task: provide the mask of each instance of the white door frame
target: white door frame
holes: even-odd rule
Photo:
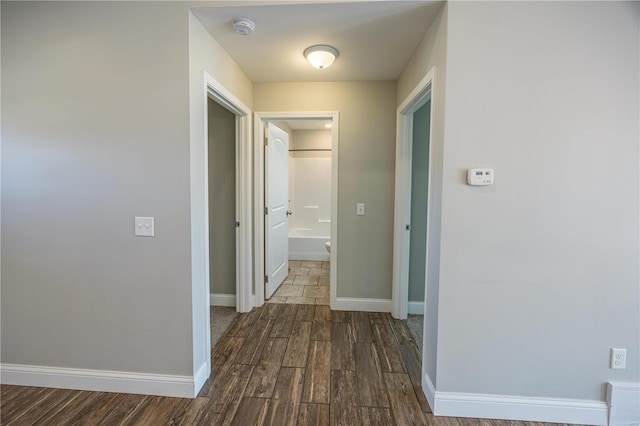
[[[411,213],[411,189],[413,126],[413,115],[430,97],[432,106],[430,114],[431,122],[429,133],[428,199],[427,214],[427,224],[425,269],[429,271],[429,253],[430,237],[429,230],[430,224],[433,168],[432,149],[434,114],[433,102],[435,67],[433,67],[406,98],[398,108],[397,115],[396,171],[395,180],[394,234],[393,267],[392,317],[406,320],[408,312],[408,283],[410,231],[405,228],[410,225]],[[425,273],[425,310],[427,305],[427,294],[428,273]]]
[[[265,271],[264,258],[265,228],[264,221],[265,191],[264,175],[265,169],[264,146],[265,122],[272,121],[282,121],[300,119],[332,119],[331,191],[331,241],[330,264],[330,305],[334,308],[336,301],[337,287],[337,222],[338,200],[338,175],[339,113],[335,111],[323,112],[312,111],[306,112],[295,111],[297,112],[254,112],[254,119],[254,206],[254,214],[255,244],[254,248],[255,294],[254,305],[258,307],[263,305],[265,300],[264,289],[264,281]]]
[[[205,254],[207,295],[210,294],[209,243],[208,160],[208,132],[207,101],[209,97],[234,114],[236,119],[236,220],[239,225],[236,229],[236,311],[241,312],[249,312],[252,308],[252,245],[252,218],[251,205],[252,183],[251,179],[252,163],[251,134],[251,110],[226,89],[209,74],[204,72],[205,132],[204,145],[204,166],[207,178],[205,188]],[[210,332],[207,326],[207,346],[210,352]],[[207,307],[207,324],[209,324],[208,309],[210,301],[206,299]]]

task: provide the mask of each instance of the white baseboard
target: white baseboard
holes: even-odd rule
[[[424,302],[416,301],[409,301],[408,304],[408,314],[421,315],[425,314],[424,313]]]
[[[637,425],[640,424],[640,383],[609,382],[607,385],[606,399],[610,408],[609,413],[609,426]]]
[[[388,299],[368,299],[350,298],[338,297],[331,305],[331,309],[335,310],[350,311],[386,312],[391,312],[392,306],[392,301]]]
[[[293,252],[289,252],[289,260],[312,261],[330,261],[330,253],[315,253]]]
[[[607,425],[608,415],[608,407],[605,402],[592,400],[579,400],[527,397],[519,397],[503,395],[492,395],[449,392],[442,392],[435,390],[433,394],[433,412],[435,416],[479,418],[577,424],[600,425]],[[427,384],[425,395],[430,391]]]
[[[428,403],[433,413],[434,412],[435,402],[435,388],[431,379],[426,373],[422,379],[422,388]]]
[[[94,391],[113,392],[191,398],[196,396],[196,381],[194,377],[186,376],[166,375],[97,370],[92,370],[52,367],[18,365],[13,364],[0,364],[0,383],[14,385],[42,387]],[[205,374],[205,369],[203,373],[198,372],[199,376]],[[202,377],[196,378],[199,382]]]
[[[194,381],[194,397],[199,393],[207,379],[209,378],[211,371],[207,367],[207,362],[204,362],[195,374]]]
[[[210,293],[210,306],[217,306],[236,307],[236,295],[228,294],[220,294]]]

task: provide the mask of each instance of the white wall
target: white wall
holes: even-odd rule
[[[186,8],[176,4],[72,2],[2,2],[2,307],[2,362],[26,365],[192,376],[189,186],[188,48]],[[152,238],[133,237],[133,217],[155,216],[156,236]]]
[[[448,8],[446,107],[438,344],[437,389],[441,391],[604,400],[605,381],[640,382],[639,203],[639,41],[640,3],[614,2],[450,2]],[[464,169],[478,166],[495,167],[496,185],[485,187],[465,186]],[[609,370],[609,348],[627,347],[627,370]]]
[[[336,83],[254,83],[254,110],[259,112],[288,111],[340,111],[339,126],[338,243],[337,297],[391,299],[393,207],[395,146],[395,114],[396,82],[343,82]],[[366,203],[366,216],[355,216],[356,202]]]

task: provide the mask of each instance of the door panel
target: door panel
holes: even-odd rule
[[[265,173],[266,177],[265,194],[267,213],[265,217],[266,240],[265,245],[265,262],[268,280],[265,286],[265,297],[269,299],[288,275],[288,227],[287,218],[288,196],[288,169],[289,145],[288,134],[271,123],[268,123],[268,140],[265,152]]]

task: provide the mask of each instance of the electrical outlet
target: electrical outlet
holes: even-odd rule
[[[626,365],[626,349],[615,348],[611,348],[611,352],[610,369],[625,369]]]

